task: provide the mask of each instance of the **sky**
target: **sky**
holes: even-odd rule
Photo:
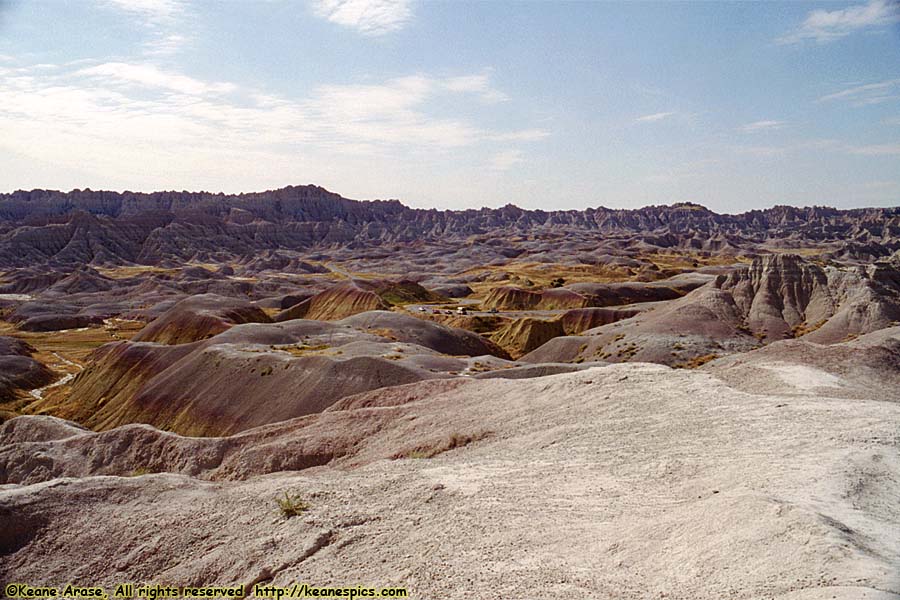
[[[455,209],[514,205],[541,209],[626,208],[691,201],[722,213],[779,205],[900,206],[900,1],[800,2],[627,2],[355,0],[0,0],[0,192],[22,189],[201,190],[231,194],[313,183],[354,199],[398,199],[412,207]]]

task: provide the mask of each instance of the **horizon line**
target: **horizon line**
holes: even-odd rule
[[[380,198],[364,199],[350,198],[317,184],[307,184],[291,184],[280,187],[258,191],[226,192],[222,191],[161,189],[150,191],[80,188],[73,188],[67,191],[47,188],[17,189],[10,192],[0,191],[0,196],[9,196],[19,193],[50,192],[64,194],[83,193],[83,192],[145,195],[160,194],[203,194],[215,196],[235,197],[273,193],[294,188],[315,188],[337,196],[343,200],[362,203],[395,203],[413,211],[432,211],[454,213],[460,213],[468,211],[500,210],[510,208],[528,212],[560,213],[565,212],[582,212],[603,210],[612,211],[638,211],[649,208],[676,208],[684,206],[693,206],[718,215],[740,215],[756,212],[762,212],[780,208],[807,209],[828,209],[843,212],[861,210],[900,210],[900,198],[895,206],[876,206],[868,205],[840,208],[824,204],[800,205],[780,203],[775,203],[762,208],[753,208],[740,212],[718,212],[700,203],[688,200],[682,200],[670,203],[648,204],[636,207],[621,207],[617,208],[601,205],[578,208],[547,209],[539,208],[524,208],[510,202],[498,207],[485,206],[456,209],[450,208],[441,208],[434,206],[425,208],[412,206],[398,198]]]

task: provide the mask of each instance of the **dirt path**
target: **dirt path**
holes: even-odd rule
[[[45,393],[50,390],[59,387],[68,383],[79,373],[83,370],[83,366],[62,356],[56,352],[52,352],[52,355],[64,365],[69,367],[73,367],[77,370],[73,372],[66,371],[62,377],[56,381],[46,386],[28,391],[29,394],[37,400],[43,399]],[[58,367],[62,365],[49,365],[51,368]]]

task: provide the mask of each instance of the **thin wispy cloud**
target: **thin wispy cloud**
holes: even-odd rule
[[[532,142],[541,140],[550,136],[550,132],[544,129],[526,129],[517,131],[494,134],[490,136],[491,140],[495,141],[510,142],[514,141],[527,142]]]
[[[825,102],[844,101],[858,107],[882,103],[894,100],[900,99],[900,79],[891,79],[884,81],[850,87],[843,90],[820,97],[817,102],[821,103]]]
[[[754,133],[782,129],[785,125],[784,121],[768,120],[762,120],[746,124],[740,127],[739,130],[745,133]]]
[[[191,39],[181,30],[189,12],[187,0],[96,0],[103,6],[130,17],[149,36],[141,46],[141,54],[146,57],[155,58],[165,58],[174,56],[191,43]]]
[[[765,159],[784,156],[790,152],[795,151],[796,148],[785,146],[755,145],[738,145],[729,147],[735,152],[739,154]]]
[[[505,150],[494,155],[491,159],[490,164],[492,169],[496,171],[504,171],[524,161],[524,153],[520,150]]]
[[[444,86],[451,91],[475,94],[487,103],[494,103],[503,102],[509,100],[509,96],[500,91],[493,88],[488,74],[480,74],[448,78],[444,83]]]
[[[870,0],[867,4],[853,5],[846,8],[832,11],[822,10],[815,10],[809,13],[801,25],[795,30],[776,40],[779,44],[795,44],[810,40],[819,43],[827,43],[861,31],[884,27],[900,21],[900,0]]]
[[[181,51],[186,46],[190,43],[189,39],[184,35],[176,33],[170,33],[149,41],[143,45],[143,55],[150,57],[166,57],[174,55]]]
[[[111,62],[78,70],[74,75],[94,78],[113,86],[122,84],[164,89],[186,94],[199,95],[213,93],[225,93],[234,91],[235,87],[232,83],[216,82],[206,82],[177,73],[165,71],[152,64],[136,64],[117,62]]]
[[[636,120],[636,122],[658,122],[668,118],[676,114],[675,112],[660,112],[658,113],[650,114],[639,117]]]
[[[312,7],[314,14],[331,22],[355,30],[364,35],[377,36],[384,35],[402,29],[412,18],[411,0],[313,0]]]
[[[735,152],[762,158],[790,156],[794,158],[805,156],[821,156],[826,153],[847,156],[900,156],[900,143],[868,144],[851,143],[844,141],[832,139],[813,139],[786,143],[778,145],[734,145],[729,147]]]
[[[900,189],[900,182],[893,180],[875,180],[863,184],[863,188],[876,190],[885,189]]]
[[[101,4],[123,11],[150,23],[157,24],[169,22],[178,17],[183,13],[186,4],[181,0],[100,0]]]
[[[896,143],[894,144],[878,144],[858,146],[848,148],[849,152],[852,154],[867,156],[900,156],[900,143]]]
[[[720,158],[705,158],[701,159],[685,161],[663,167],[651,173],[644,178],[644,182],[670,185],[692,179],[708,176],[711,167],[716,167],[721,162]]]

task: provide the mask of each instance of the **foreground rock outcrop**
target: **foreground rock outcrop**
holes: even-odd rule
[[[407,586],[412,597],[528,597],[539,590],[542,597],[720,599],[895,598],[900,592],[900,509],[894,500],[900,492],[900,403],[828,395],[832,380],[817,374],[819,387],[805,389],[787,385],[758,394],[736,389],[710,374],[632,363],[526,380],[438,380],[370,392],[330,411],[221,438],[187,438],[135,425],[96,434],[48,417],[18,417],[0,428],[0,573],[4,579],[50,585],[72,582],[110,586],[124,579],[185,585],[315,582],[323,586]],[[301,518],[280,517],[275,498],[285,492],[301,496],[310,506]]]

